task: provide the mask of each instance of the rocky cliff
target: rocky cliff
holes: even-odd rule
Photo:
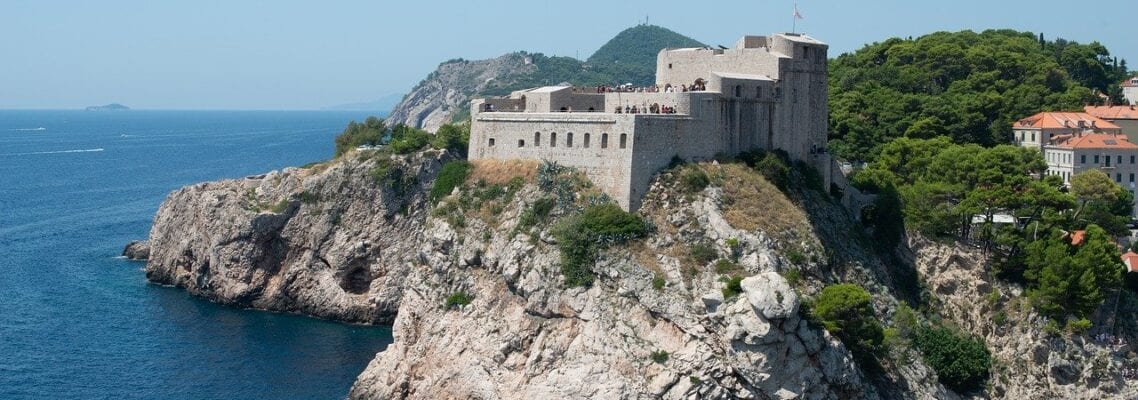
[[[409,156],[377,156],[370,152],[349,154],[336,161],[305,169],[292,168],[260,176],[189,186],[171,194],[159,211],[151,232],[147,278],[223,303],[363,323],[392,323],[395,341],[364,370],[351,390],[351,398],[780,398],[959,398],[943,387],[915,351],[898,345],[869,366],[808,317],[805,304],[828,283],[855,282],[871,291],[879,319],[889,322],[912,278],[903,267],[882,260],[854,222],[822,192],[805,188],[800,175],[789,197],[742,164],[696,166],[713,178],[710,187],[694,190],[682,183],[676,170],[664,172],[653,183],[639,212],[656,227],[649,236],[598,250],[592,286],[569,287],[562,273],[561,251],[552,227],[587,205],[605,201],[580,174],[538,173],[535,164],[476,164],[468,181],[434,204],[425,196],[442,165],[454,158],[446,152],[428,151]],[[1015,288],[988,281],[981,256],[965,248],[914,240],[902,260],[925,282],[930,305],[949,323],[984,338],[997,359],[986,398],[1081,398],[1132,397],[1138,393],[1117,371],[1127,361],[1118,349],[1045,334],[1029,308],[1014,302]],[[1007,312],[1002,325],[990,322],[998,311]],[[732,291],[729,277],[744,277]]]
[[[443,63],[425,79],[413,88],[393,110],[386,119],[388,126],[402,124],[434,132],[442,125],[453,121],[456,115],[468,114],[471,97],[492,88],[510,84],[523,75],[533,72],[536,68],[533,64],[526,64],[527,55],[523,53],[512,53],[492,59],[474,61],[454,60]]]

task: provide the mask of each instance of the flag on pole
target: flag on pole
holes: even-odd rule
[[[797,5],[795,2],[794,6],[794,10],[793,17],[797,20],[802,20],[803,18],[802,14],[800,12],[797,7]]]

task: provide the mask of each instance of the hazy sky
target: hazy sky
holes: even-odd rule
[[[0,108],[74,108],[116,102],[144,109],[310,109],[343,103],[373,100],[390,94],[406,92],[443,61],[451,58],[482,59],[518,50],[585,58],[615,34],[648,18],[650,23],[666,27],[706,43],[729,45],[741,34],[763,34],[790,30],[793,1],[719,0],[684,1],[648,0],[504,1],[500,0],[324,1],[265,0],[127,1],[0,0]],[[1082,42],[1097,40],[1138,68],[1138,0],[1063,1],[995,0],[920,1],[914,0],[802,0],[797,3],[804,17],[797,29],[830,43],[832,56],[893,36],[914,36],[939,30],[1006,28],[1044,32],[1047,38],[1061,37]]]

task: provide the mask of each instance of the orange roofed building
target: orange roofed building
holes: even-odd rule
[[[1046,174],[1060,177],[1068,185],[1072,176],[1090,169],[1099,169],[1117,183],[1133,193],[1138,173],[1138,144],[1134,144],[1123,134],[1120,127],[1110,122],[1086,113],[1054,112],[1043,112],[1018,121],[1013,126],[1013,139],[1017,145],[1038,150],[1043,154],[1048,166]]]
[[[1134,105],[1120,105],[1116,106],[1085,106],[1086,113],[1112,123],[1120,127],[1123,133],[1129,138],[1132,143],[1138,143],[1138,106]]]

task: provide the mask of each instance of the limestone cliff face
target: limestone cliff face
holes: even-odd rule
[[[949,395],[921,362],[887,370],[883,377],[867,378],[842,343],[801,316],[798,293],[812,294],[828,282],[839,280],[875,281],[877,265],[850,263],[839,271],[826,264],[823,245],[804,214],[771,186],[743,186],[791,208],[769,219],[785,222],[781,229],[758,220],[739,227],[737,189],[711,188],[695,194],[683,194],[671,173],[655,182],[641,211],[658,229],[646,239],[602,250],[595,267],[596,282],[588,288],[566,287],[560,271],[560,252],[550,231],[554,220],[575,211],[573,195],[555,207],[550,221],[519,229],[520,216],[548,192],[529,182],[492,195],[477,187],[459,190],[434,207],[423,196],[449,154],[430,151],[386,162],[352,154],[337,162],[308,169],[292,168],[255,177],[189,186],[171,194],[161,207],[150,236],[151,254],[146,270],[148,278],[224,304],[304,314],[343,321],[394,324],[395,342],[372,361],[351,390],[352,398],[792,398],[944,398]],[[721,256],[739,259],[732,271],[718,271],[714,263],[695,262],[687,255],[690,244],[705,242]],[[739,294],[724,299],[724,274],[744,276]],[[397,184],[376,184],[377,170],[399,169]],[[472,298],[470,304],[447,306],[447,298],[460,292]],[[790,283],[779,274],[800,269],[802,278]],[[788,248],[803,249],[805,256],[787,259]],[[895,303],[885,287],[880,303]],[[832,208],[828,218],[846,218]]]
[[[1045,320],[1033,312],[1020,287],[993,279],[986,269],[985,258],[978,249],[956,244],[937,243],[914,237],[909,244],[915,264],[939,303],[939,309],[945,318],[966,331],[985,339],[994,359],[990,396],[994,398],[1019,399],[1101,399],[1109,398],[1130,399],[1138,397],[1138,381],[1124,379],[1120,370],[1127,364],[1133,365],[1129,347],[1099,343],[1087,337],[1046,334]]]
[[[291,168],[259,176],[188,186],[170,194],[157,213],[150,235],[151,250],[145,272],[150,281],[176,286],[219,303],[278,311],[302,313],[322,318],[361,323],[391,322],[399,305],[408,271],[403,265],[414,260],[410,255],[416,247],[425,215],[422,185],[429,184],[443,162],[452,157],[445,153],[427,152],[393,161],[403,173],[406,188],[398,192],[376,183],[372,173],[377,161],[352,159],[307,169]]]
[[[451,122],[456,114],[467,113],[472,96],[491,87],[507,84],[522,75],[533,71],[537,67],[525,63],[526,56],[521,53],[512,53],[492,59],[473,61],[460,60],[447,62],[440,65],[437,70],[413,88],[393,110],[386,120],[388,125],[402,124],[435,132],[441,125]]]

